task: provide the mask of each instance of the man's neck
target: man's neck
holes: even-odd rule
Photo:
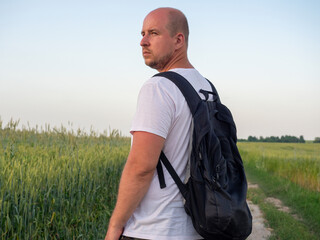
[[[182,52],[180,53],[176,53],[166,65],[161,69],[156,69],[160,72],[162,72],[169,71],[170,69],[179,68],[194,68],[190,62],[189,61],[187,57],[187,56],[186,52]]]

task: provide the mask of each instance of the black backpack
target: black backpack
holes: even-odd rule
[[[161,153],[157,168],[158,175],[161,188],[166,188],[161,161],[176,183],[185,200],[185,210],[190,217],[196,230],[204,239],[221,240],[239,240],[246,239],[250,234],[252,230],[252,217],[246,201],[247,183],[242,160],[236,145],[237,140],[236,133],[236,128],[231,113],[228,108],[221,103],[218,94],[211,82],[209,82],[212,87],[212,92],[203,90],[199,90],[205,96],[206,100],[202,100],[189,82],[182,76],[174,72],[161,72],[155,75],[164,77],[174,82],[183,94],[187,102],[191,112],[193,120],[192,147],[190,158],[190,177],[186,184],[182,182],[163,152]],[[213,101],[208,101],[210,93],[214,96]]]

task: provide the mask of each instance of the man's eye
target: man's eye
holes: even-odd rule
[[[157,35],[157,32],[151,32],[152,35]]]

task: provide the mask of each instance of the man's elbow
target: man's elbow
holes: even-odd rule
[[[156,167],[154,164],[139,164],[138,161],[128,161],[126,165],[126,166],[128,173],[134,175],[137,179],[141,179],[141,181],[151,180],[154,174]]]

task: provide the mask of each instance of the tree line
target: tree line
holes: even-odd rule
[[[301,135],[299,138],[295,136],[286,135],[281,137],[275,136],[265,137],[265,138],[261,136],[258,138],[254,136],[250,136],[246,139],[238,139],[238,141],[247,142],[270,142],[289,143],[305,143],[304,137]],[[320,137],[316,137],[314,141],[312,142],[316,143],[320,143]]]

